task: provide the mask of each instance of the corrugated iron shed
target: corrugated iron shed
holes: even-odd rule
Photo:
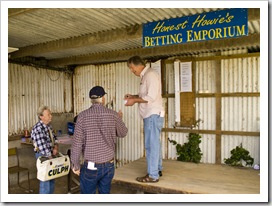
[[[222,10],[218,8],[86,8],[22,8],[18,9],[10,8],[8,14],[8,46],[20,49],[10,54],[10,62],[20,61],[35,66],[62,70],[71,67],[75,68],[72,80],[61,74],[59,83],[47,79],[47,85],[39,87],[43,95],[33,105],[44,102],[53,107],[53,111],[58,113],[74,111],[75,115],[90,105],[86,97],[91,85],[99,84],[105,87],[108,93],[108,104],[115,110],[124,109],[122,98],[124,93],[128,90],[134,90],[139,83],[127,74],[126,60],[131,56],[137,54],[145,58],[160,58],[178,56],[190,57],[220,53],[224,55],[231,55],[240,50],[247,53],[260,51],[260,8],[248,9],[248,22],[249,36],[241,38],[209,41],[208,43],[190,43],[190,45],[179,45],[159,47],[148,49],[142,47],[142,25],[149,22]],[[252,92],[259,93],[258,75],[246,84],[236,84],[240,77],[247,78],[247,73],[242,74],[238,71],[243,62],[250,66],[249,74],[258,74],[258,59],[252,58],[242,62],[234,60],[222,60],[222,69],[225,73],[222,77],[222,92],[229,93],[234,91],[248,93]],[[226,135],[222,134],[222,155],[217,159],[216,133],[208,134],[203,134],[201,148],[204,152],[202,162],[209,163],[222,162],[224,158],[229,156],[228,151],[240,141],[247,146],[256,158],[256,162],[259,163],[259,139],[251,136],[243,138],[233,135],[232,139]],[[143,156],[143,135],[142,127],[135,109],[126,111],[125,120],[131,129],[128,139],[118,141],[118,151],[117,158],[119,166]],[[226,113],[222,119],[222,129],[229,131],[246,131],[256,134],[259,130],[259,110],[252,112],[249,105],[246,111],[240,111],[240,106],[245,104],[245,98],[231,97],[222,102],[222,111],[228,111],[228,107],[235,111],[239,111],[235,115],[242,121],[241,125],[232,120],[234,115]],[[186,142],[186,134],[171,130],[174,123],[174,103],[173,98],[168,98],[168,114],[167,127],[170,132],[164,132],[162,138],[163,150],[163,157],[169,159],[176,158],[175,148],[168,144],[167,138],[178,140],[182,142]],[[216,92],[215,77],[215,68],[209,60],[196,63],[197,73],[197,92],[203,91]],[[216,130],[215,98],[203,98],[198,97],[196,103],[197,116],[205,121],[201,126],[201,130]],[[10,92],[9,97],[14,103],[13,109],[10,113],[17,120],[10,123],[10,133],[15,133],[23,129],[24,121],[31,119],[26,112],[18,118],[17,114],[18,104],[22,109],[27,103],[14,84],[14,93]],[[168,93],[174,93],[173,83],[173,63],[167,63],[167,76],[169,84]],[[21,73],[20,83],[29,78],[28,73],[19,70],[14,63],[9,68],[11,72]],[[50,102],[51,98],[42,91],[45,87],[50,88],[58,87],[57,91],[53,93],[55,101]],[[38,96],[39,92],[26,85],[22,94]],[[31,67],[27,67],[30,72],[34,71],[33,75],[37,78],[43,74],[48,76],[48,71],[37,71]],[[249,98],[253,105],[259,105],[259,97]],[[56,79],[60,74],[51,71],[49,77]],[[233,72],[232,68],[238,68],[237,73]],[[224,81],[233,83],[224,85]],[[246,117],[252,117],[249,122]],[[248,92],[245,88],[252,88]],[[135,149],[135,145],[141,145]],[[66,98],[71,96],[75,99]]]
[[[156,49],[142,48],[142,25],[149,22],[173,18],[188,16],[208,12],[222,10],[222,8],[9,8],[8,13],[8,46],[20,49],[10,54],[10,61],[17,62],[22,62],[56,68],[63,68],[86,64],[110,63],[120,61],[126,61],[128,57],[135,53],[145,58],[159,58],[180,55],[190,55],[201,52],[211,52],[221,50],[240,48],[246,48],[250,50],[259,51],[260,33],[260,8],[248,9],[248,24],[249,34],[244,41],[235,41],[221,40],[208,47],[200,43],[190,43],[191,49],[185,49],[184,45],[161,47],[157,47]]]

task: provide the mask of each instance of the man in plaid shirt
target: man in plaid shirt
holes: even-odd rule
[[[91,89],[89,93],[92,103],[91,107],[83,111],[78,115],[75,127],[71,152],[72,169],[74,173],[80,176],[80,188],[81,194],[95,194],[97,189],[99,194],[110,194],[111,182],[113,178],[115,169],[114,164],[115,146],[117,137],[126,137],[128,130],[127,128],[122,120],[122,115],[121,111],[117,112],[105,107],[105,92],[103,88],[104,87],[96,86]],[[80,162],[82,155],[84,163],[81,168],[81,160]]]
[[[33,127],[31,134],[31,137],[33,142],[36,159],[41,156],[44,156],[50,158],[58,153],[58,147],[57,140],[56,136],[52,133],[52,129],[50,123],[52,119],[52,115],[50,110],[48,106],[43,106],[39,108],[37,113],[39,120]],[[40,194],[53,194],[54,192],[55,183],[53,179],[48,181],[40,181]]]

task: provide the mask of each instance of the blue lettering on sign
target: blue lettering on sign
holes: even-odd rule
[[[150,47],[168,45],[201,41],[218,39],[227,38],[233,38],[248,35],[248,9],[236,8],[234,9],[228,9],[219,11],[211,12],[190,16],[159,21],[155,22],[147,23],[143,25],[143,47]]]

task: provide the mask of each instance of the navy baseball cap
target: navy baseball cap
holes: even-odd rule
[[[89,93],[89,97],[92,99],[95,99],[103,97],[106,93],[107,94],[104,90],[104,88],[100,86],[96,86],[92,88]]]

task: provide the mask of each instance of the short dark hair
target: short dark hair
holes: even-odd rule
[[[140,65],[146,66],[145,65],[145,63],[143,59],[139,56],[133,56],[129,58],[127,62],[128,67],[130,63],[131,65],[131,63],[137,66]]]

